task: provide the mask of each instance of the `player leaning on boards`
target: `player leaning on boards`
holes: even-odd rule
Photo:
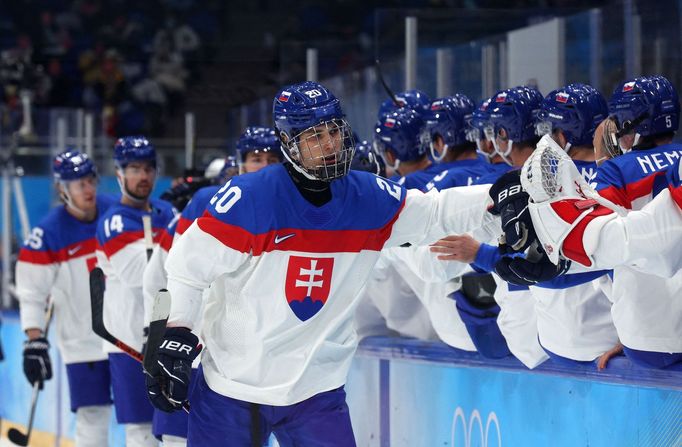
[[[76,151],[67,151],[56,156],[53,162],[53,172],[60,197],[64,204],[52,209],[33,230],[20,251],[16,269],[16,280],[22,326],[29,339],[24,346],[24,371],[30,383],[42,382],[51,378],[51,364],[48,351],[49,345],[40,328],[44,326],[46,303],[50,294],[54,302],[56,330],[60,352],[65,362],[69,388],[71,410],[76,412],[75,442],[80,447],[98,447],[107,444],[111,404],[109,363],[101,341],[92,331],[89,318],[90,301],[88,286],[88,273],[96,266],[95,237],[97,218],[114,203],[114,199],[97,195],[97,173],[94,164],[87,156]]]
[[[168,288],[173,298],[169,326],[158,354],[168,397],[177,403],[185,400],[191,362],[198,354],[197,337],[190,331],[201,306],[202,291],[209,287],[202,335],[207,347],[193,388],[188,437],[189,446],[248,445],[264,441],[272,431],[283,446],[355,446],[343,385],[357,344],[352,317],[358,294],[384,246],[432,242],[446,234],[470,231],[495,219],[486,212],[487,187],[454,188],[439,194],[408,191],[396,184],[366,172],[349,171],[354,149],[350,131],[337,98],[319,83],[307,82],[286,87],[275,98],[273,112],[286,162],[229,181],[212,200],[204,216],[193,223],[171,249],[166,266],[169,275]]]

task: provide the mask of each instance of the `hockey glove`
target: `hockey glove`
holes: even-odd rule
[[[157,352],[158,363],[159,367],[158,375],[152,376],[147,376],[146,381],[149,398],[153,406],[165,412],[171,412],[181,408],[183,403],[188,399],[188,393],[193,361],[201,351],[198,338],[188,328],[167,328],[164,338]]]
[[[42,337],[31,340],[24,341],[23,360],[23,368],[25,376],[32,386],[37,382],[39,383],[39,388],[43,389],[43,382],[52,378],[52,369],[49,354],[49,343],[46,338]]]
[[[553,264],[545,254],[541,258],[535,261],[531,261],[521,257],[504,257],[496,264],[495,269],[496,273],[505,281],[512,284],[524,286],[530,286],[542,282],[549,281],[565,273],[571,263],[561,259],[558,265]]]
[[[509,252],[520,252],[525,250],[536,238],[528,208],[529,195],[522,189],[520,179],[520,171],[514,170],[503,175],[490,187],[489,194],[493,201],[493,206],[488,210],[493,214],[500,215],[504,239],[499,244]]]

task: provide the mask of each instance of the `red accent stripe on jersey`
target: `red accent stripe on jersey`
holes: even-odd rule
[[[585,229],[590,222],[597,217],[613,213],[612,210],[601,205],[597,205],[595,209],[586,216],[579,222],[576,225],[566,237],[562,244],[562,252],[564,256],[581,264],[588,267],[592,266],[592,262],[587,254],[585,250],[583,241]],[[560,217],[570,223],[574,222],[584,210],[579,207],[580,203],[585,201],[565,200],[550,204]]]
[[[176,225],[176,231],[175,229],[176,234],[180,235],[184,233],[189,227],[193,222],[193,220],[190,220],[182,216],[181,216],[178,221]]]
[[[624,187],[619,187],[612,185],[599,191],[599,194],[607,199],[628,209],[632,209],[632,202],[642,197],[652,194],[654,183],[657,177],[661,175],[665,175],[665,170],[655,172],[641,179],[631,183],[626,184]]]
[[[159,242],[158,242],[160,247],[167,252],[169,251],[172,245],[173,241],[173,236],[171,236],[169,232],[165,229],[163,229],[159,238]]]
[[[322,230],[282,229],[259,234],[253,234],[240,227],[222,222],[207,212],[196,221],[201,230],[209,234],[231,249],[244,253],[250,253],[254,256],[258,256],[266,252],[279,251],[296,251],[314,253],[355,253],[365,250],[380,251],[390,236],[393,226],[404,206],[404,200],[400,208],[389,222],[381,228],[373,230]]]
[[[137,231],[131,231],[125,232],[107,241],[103,244],[97,244],[97,247],[101,249],[109,258],[129,244],[133,243],[140,239],[144,239],[144,233],[142,229]],[[166,228],[153,228],[152,231],[156,234],[153,238],[153,243],[159,243],[162,232]]]
[[[44,265],[48,264],[65,262],[71,259],[93,254],[96,248],[96,238],[91,238],[67,246],[59,250],[52,250],[36,251],[25,248],[20,249],[18,260],[24,262],[35,264],[40,264]]]

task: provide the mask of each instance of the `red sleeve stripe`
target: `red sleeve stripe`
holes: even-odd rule
[[[161,234],[158,242],[160,247],[167,252],[169,251],[172,245],[173,240],[173,236],[170,235],[166,229],[162,230],[161,229]]]
[[[404,206],[404,200],[401,207],[392,219],[382,227],[374,230],[321,230],[283,229],[270,231],[260,234],[253,234],[240,227],[222,222],[207,212],[196,221],[200,229],[214,237],[226,246],[243,253],[250,253],[254,256],[258,256],[266,252],[279,251],[296,251],[314,253],[355,253],[365,250],[380,251],[390,236],[393,226]]]
[[[109,258],[126,246],[139,240],[144,238],[144,234],[143,230],[139,230],[137,231],[133,231],[125,232],[107,241],[103,244],[97,244],[101,249]],[[153,243],[159,243],[163,228],[152,228],[155,235],[153,238]]]
[[[637,181],[627,184],[623,187],[618,187],[614,185],[609,186],[599,191],[600,195],[628,209],[632,209],[632,202],[642,197],[644,197],[652,193],[654,184],[656,179],[659,175],[664,175],[666,171],[658,171]]]
[[[192,223],[193,221],[181,216],[178,221],[177,223],[175,232],[179,235],[183,234]]]
[[[96,248],[96,238],[91,238],[67,246],[59,250],[52,250],[36,251],[25,248],[20,249],[18,260],[24,262],[35,264],[40,264],[44,265],[48,264],[65,262],[71,259],[93,254]]]

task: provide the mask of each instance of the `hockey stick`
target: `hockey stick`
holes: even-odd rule
[[[151,258],[153,251],[154,246],[153,245],[153,235],[151,217],[150,215],[143,215],[142,217],[144,238],[145,248],[146,248],[147,262]]]
[[[170,313],[171,299],[169,292],[165,289],[161,289],[157,294],[154,301],[149,329],[149,335],[144,350],[143,368],[145,373],[151,377],[156,377],[160,375],[160,367],[158,361],[157,352],[163,340],[167,321]],[[190,409],[189,402],[185,401],[182,405],[183,410],[188,414]]]
[[[92,327],[94,332],[99,336],[123,351],[134,359],[143,364],[143,368],[147,371],[143,354],[123,342],[110,333],[106,328],[103,319],[103,304],[105,285],[104,273],[98,266],[90,272],[90,287],[92,314]],[[149,333],[145,352],[156,353],[164,335],[166,323],[170,310],[170,296],[166,290],[160,290],[155,299]],[[156,356],[155,354],[147,361],[156,364]],[[189,413],[189,405],[186,401],[182,408]]]
[[[375,59],[375,69],[380,82],[389,97],[394,103],[398,108],[403,106],[387,83],[383,75],[380,64],[379,59]]]
[[[142,354],[136,350],[115,337],[106,329],[103,318],[103,305],[105,286],[105,279],[104,274],[101,268],[95,267],[90,273],[89,279],[90,285],[90,291],[92,318],[92,328],[95,333],[102,338],[117,347],[136,360],[142,362],[143,358]]]
[[[9,440],[14,444],[20,446],[27,446],[32,432],[35,413],[38,398],[40,390],[40,382],[36,382],[33,386],[31,404],[27,428],[27,432],[23,433],[15,428],[10,428],[7,435]],[[53,311],[53,301],[51,298],[46,311],[45,320],[45,327],[43,333],[45,338],[47,338],[49,326]]]

